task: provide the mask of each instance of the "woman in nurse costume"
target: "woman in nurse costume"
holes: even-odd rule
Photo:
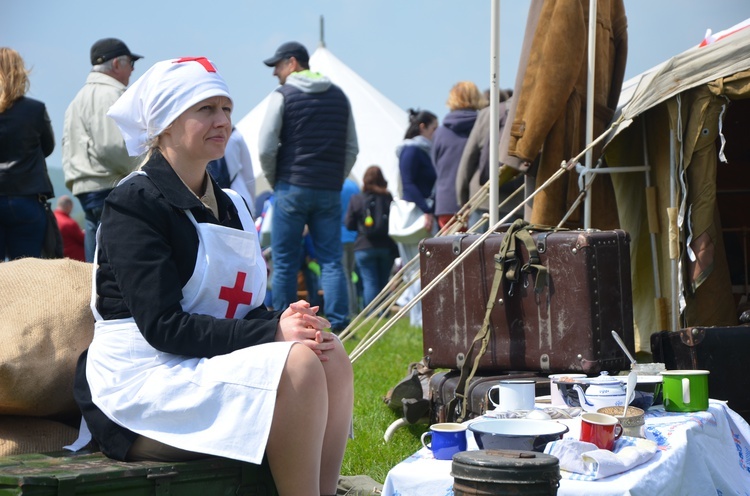
[[[122,180],[106,200],[98,233],[92,302],[96,323],[94,340],[79,361],[74,392],[90,432],[106,456],[121,460],[184,460],[214,455],[259,464],[266,454],[280,496],[334,494],[349,433],[353,404],[353,375],[350,361],[339,340],[325,330],[330,324],[303,300],[279,313],[264,308],[267,274],[253,222],[243,198],[229,190],[222,191],[206,172],[207,162],[222,157],[231,132],[232,103],[226,84],[211,61],[200,56],[158,62],[136,81],[107,112],[120,128],[131,156],[146,155],[141,169]]]

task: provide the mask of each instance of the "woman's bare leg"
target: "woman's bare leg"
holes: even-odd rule
[[[266,451],[274,481],[280,496],[320,496],[320,485],[321,456],[326,428],[329,401],[323,367],[318,357],[307,347],[295,344],[291,349],[279,383],[274,414]]]
[[[325,495],[336,494],[337,486],[345,450],[351,427],[353,404],[353,374],[351,362],[340,341],[336,340],[336,349],[328,353],[330,360],[323,363],[327,384],[329,405],[327,422],[322,450],[320,476],[320,494]]]

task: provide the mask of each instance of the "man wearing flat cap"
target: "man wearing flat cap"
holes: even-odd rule
[[[321,268],[321,284],[324,294],[324,312],[334,332],[342,331],[348,324],[348,297],[345,275],[342,264],[341,226],[342,222],[341,199],[342,184],[354,165],[358,151],[357,137],[349,101],[345,94],[324,75],[310,71],[308,51],[298,42],[288,42],[281,45],[272,57],[264,60],[282,84],[269,96],[266,115],[259,135],[259,156],[262,169],[269,183],[274,189],[274,207],[271,225],[273,307],[279,310],[297,300],[297,281],[304,226],[308,226],[317,260]]]
[[[92,67],[84,86],[75,97],[65,112],[62,143],[63,165],[66,187],[79,199],[85,214],[85,251],[86,261],[92,262],[96,243],[95,237],[105,198],[118,182],[136,168],[138,161],[128,155],[123,138],[116,124],[106,114],[112,104],[125,92],[136,61],[143,56],[132,53],[124,42],[114,37],[97,40],[91,47],[90,56]]]

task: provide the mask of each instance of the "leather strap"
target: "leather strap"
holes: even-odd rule
[[[522,274],[535,272],[534,292],[540,294],[548,283],[548,268],[542,264],[536,244],[531,235],[530,230],[539,231],[554,231],[558,229],[541,226],[532,226],[522,219],[518,219],[511,224],[502,240],[498,254],[494,256],[494,262],[495,272],[489,297],[487,302],[485,316],[480,330],[473,340],[467,352],[453,399],[448,403],[447,414],[450,421],[462,422],[466,419],[468,400],[466,396],[466,388],[477,371],[480,359],[487,350],[491,337],[490,318],[503,280],[510,281],[508,295],[513,296],[515,283],[517,284]],[[517,241],[523,242],[528,254],[528,260],[524,265],[520,266]],[[479,342],[479,349],[475,356],[475,350]]]
[[[515,254],[515,232],[526,225],[525,221],[519,219],[513,223],[505,234],[498,253],[494,258],[495,272],[482,327],[473,340],[467,352],[465,360],[461,368],[461,372],[454,397],[449,404],[448,415],[457,415],[455,421],[462,422],[466,419],[468,401],[465,395],[466,386],[477,370],[480,358],[485,353],[491,336],[489,323],[492,310],[497,299],[497,294],[506,271],[505,264],[508,260],[511,265],[510,270],[515,278],[518,260]],[[475,344],[481,342],[479,352],[474,357]]]

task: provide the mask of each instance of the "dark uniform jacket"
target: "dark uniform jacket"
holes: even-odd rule
[[[236,209],[230,198],[214,183],[219,213],[218,220],[184,184],[160,153],[156,152],[143,169],[148,175],[135,177],[113,190],[105,202],[98,253],[99,268],[96,275],[97,309],[104,320],[133,318],[149,344],[159,351],[195,357],[212,357],[250,346],[274,341],[280,313],[269,311],[262,305],[241,319],[217,319],[210,316],[186,313],[181,309],[182,289],[192,275],[198,251],[198,238],[196,230],[184,211],[190,209],[198,223],[208,222],[238,229],[243,228]],[[75,387],[75,396],[94,438],[108,457],[123,460],[137,435],[113,423],[93,404],[85,374],[86,356],[84,352],[78,364]]]

